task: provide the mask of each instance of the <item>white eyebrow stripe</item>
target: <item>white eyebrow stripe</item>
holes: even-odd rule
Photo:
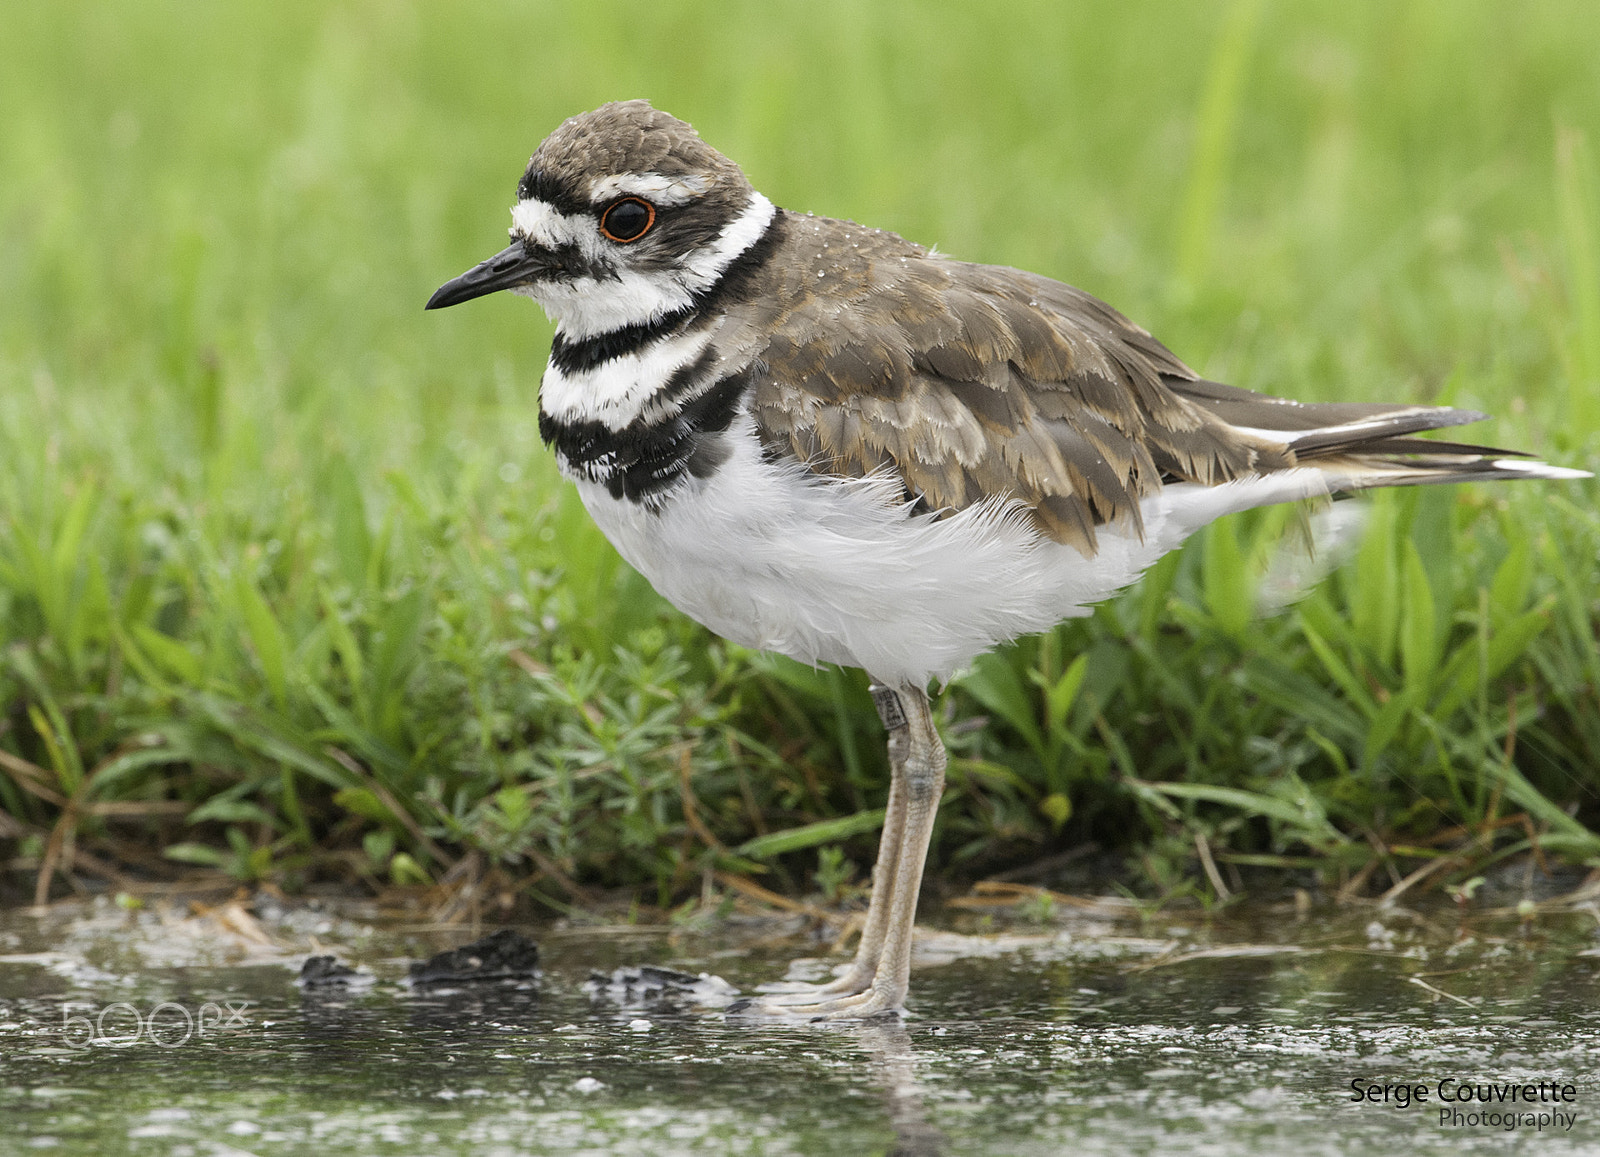
[[[695,290],[702,289],[714,283],[732,262],[758,241],[770,225],[777,211],[773,203],[761,193],[753,191],[749,200],[739,216],[729,223],[710,245],[689,255],[685,263],[684,283]]]
[[[535,198],[528,198],[511,207],[514,230],[527,238],[551,247],[579,242],[582,236],[593,231],[593,223],[589,217],[563,214],[546,202]]]
[[[697,175],[671,176],[654,172],[636,174],[632,173],[609,176],[593,183],[590,190],[591,201],[599,202],[617,196],[636,195],[663,206],[681,205],[703,194],[709,187],[708,179]]]

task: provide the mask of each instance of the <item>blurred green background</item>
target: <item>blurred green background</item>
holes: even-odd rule
[[[558,479],[536,433],[536,390],[551,330],[534,306],[505,295],[439,316],[420,312],[431,289],[500,247],[525,157],[560,119],[608,100],[641,96],[692,122],[780,205],[882,225],[966,259],[1019,265],[1082,285],[1141,321],[1206,376],[1305,399],[1430,400],[1492,412],[1472,436],[1592,469],[1600,457],[1600,215],[1595,168],[1600,14],[1586,1],[1337,3],[654,4],[622,10],[575,3],[53,3],[0,8],[0,846],[11,885],[41,897],[101,876],[119,887],[187,865],[245,880],[455,884],[491,875],[505,893],[562,907],[596,902],[607,887],[693,916],[733,873],[836,898],[861,882],[885,788],[881,736],[859,676],[752,658],[677,617],[618,561]],[[1580,863],[1600,853],[1595,484],[1534,484],[1379,496],[1360,550],[1291,610],[1262,614],[1252,584],[1294,548],[1282,511],[1226,522],[1095,616],[983,662],[944,699],[953,762],[935,869],[967,879],[1094,840],[1142,895],[1219,900],[1287,872],[1350,892],[1455,885],[1528,848]]]

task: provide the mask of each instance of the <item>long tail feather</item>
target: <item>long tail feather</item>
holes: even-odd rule
[[[1588,472],[1549,465],[1531,458],[1523,452],[1481,445],[1416,438],[1411,435],[1482,420],[1485,413],[1432,406],[1336,403],[1301,403],[1204,380],[1186,381],[1168,379],[1167,384],[1241,433],[1288,448],[1296,464],[1318,467],[1335,490],[1518,478],[1568,480],[1592,477]]]

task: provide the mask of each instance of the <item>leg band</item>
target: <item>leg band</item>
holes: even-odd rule
[[[871,691],[875,707],[886,730],[893,732],[906,727],[907,719],[898,694],[893,688],[873,683]]]

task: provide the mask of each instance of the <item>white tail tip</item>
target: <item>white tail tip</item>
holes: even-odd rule
[[[1536,461],[1508,459],[1493,460],[1493,466],[1498,470],[1549,480],[1581,480],[1593,477],[1592,472],[1555,466]]]

